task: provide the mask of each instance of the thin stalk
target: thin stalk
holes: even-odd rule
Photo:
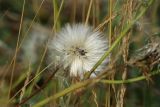
[[[142,6],[141,10],[138,15],[136,15],[134,20],[132,21],[127,25],[126,26],[123,31],[122,31],[118,37],[108,50],[108,51],[105,52],[105,53],[93,67],[86,76],[86,78],[89,78],[90,76],[99,65],[108,57],[111,52],[118,44],[122,39],[125,35],[126,37],[126,34],[135,23],[146,11],[150,5],[151,5],[154,0],[150,0],[149,2],[148,0],[148,6]]]
[[[17,41],[15,53],[13,63],[13,67],[11,71],[11,76],[9,88],[8,99],[9,99],[12,87],[13,78],[15,69],[16,62],[16,58],[17,56],[18,50],[20,39],[21,32],[23,19],[24,15],[24,14],[25,0],[23,2],[22,13],[20,21],[20,25],[18,35],[18,40]]]
[[[85,20],[85,25],[89,24],[88,23],[89,18],[91,9],[93,2],[93,0],[90,0],[89,8],[87,13],[86,22]]]
[[[80,82],[77,83],[72,85],[69,87],[57,93],[50,97],[46,98],[43,100],[32,106],[35,107],[41,107],[49,102],[49,101],[58,99],[59,98],[63,96],[76,90],[86,86],[90,84],[95,85],[93,84],[100,82],[98,83],[111,84],[122,84],[133,83],[147,79],[146,78],[146,76],[142,75],[144,76],[141,76],[129,79],[123,80],[101,80],[96,78],[94,79],[87,80]],[[151,72],[153,73],[148,74],[148,77],[150,77],[154,75],[156,75],[160,73],[160,69],[158,70]]]

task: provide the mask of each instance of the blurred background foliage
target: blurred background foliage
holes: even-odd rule
[[[24,85],[29,80],[35,75],[47,66],[47,58],[41,59],[45,50],[45,45],[49,36],[55,36],[50,32],[57,32],[67,23],[85,23],[91,0],[26,0],[25,3],[23,23],[20,22],[24,0],[0,0],[0,97],[0,104],[5,106],[8,100],[8,96],[13,99],[12,103],[8,106],[14,106],[21,101],[20,97],[25,98],[31,95],[32,92],[35,91],[43,85],[45,80],[51,75],[52,68],[46,70],[33,82],[28,86],[23,88],[26,90],[15,97],[13,97]],[[119,85],[97,84],[94,86],[89,87],[82,93],[77,91],[60,98],[56,101],[53,101],[46,105],[46,107],[118,107],[122,107],[121,104],[125,107],[160,107],[160,80],[159,75],[152,77],[152,81],[142,81],[125,85]],[[137,50],[141,48],[154,38],[159,37],[160,35],[160,0],[154,0],[153,4],[149,6],[145,14],[135,23],[127,34],[126,38],[113,50],[111,57],[111,64],[115,67],[112,71],[112,74],[105,79],[123,79],[123,74],[127,78],[135,77],[143,74],[141,70],[137,67],[127,67],[125,74],[124,71],[125,60],[134,59],[135,56],[138,56]],[[114,16],[111,22],[109,22],[99,29],[109,38],[110,45],[112,44],[119,34],[122,32],[125,25],[134,19],[134,15],[139,13],[141,6],[146,7],[149,0],[93,0],[91,11],[89,15],[88,23],[95,28],[109,18]],[[28,107],[33,105],[37,102],[42,100],[64,89],[75,83],[68,77],[63,77],[65,76],[58,73],[48,84],[46,88],[23,104],[22,107]],[[20,33],[20,41],[21,47],[17,54],[16,62],[13,76],[12,73],[13,68],[10,64],[15,53],[20,28],[20,24],[22,24],[22,29]],[[61,7],[60,13],[58,12]],[[112,62],[116,61],[116,63]]]

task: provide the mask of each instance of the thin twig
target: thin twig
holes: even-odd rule
[[[16,46],[15,54],[14,58],[15,57],[13,61],[13,67],[11,71],[11,76],[9,88],[8,99],[10,98],[10,94],[11,92],[13,79],[15,68],[16,63],[16,59],[18,51],[19,44],[20,42],[20,38],[22,26],[23,19],[24,13],[25,4],[25,0],[24,0],[23,4],[22,13],[20,21],[20,25],[18,34],[18,38]]]
[[[46,87],[51,80],[59,69],[59,68],[58,66],[55,70],[44,83],[42,86],[43,87],[41,87],[30,95],[30,96],[22,100],[17,106],[18,107],[24,104],[29,100],[36,95],[42,90],[45,88],[46,88]]]

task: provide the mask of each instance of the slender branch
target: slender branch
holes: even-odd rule
[[[147,78],[144,76],[138,76],[140,77],[131,78],[133,79],[119,80],[101,80],[96,78],[94,79],[87,80],[80,82],[77,83],[72,85],[69,87],[55,94],[54,95],[43,100],[34,105],[33,107],[40,107],[52,100],[56,100],[58,98],[63,96],[76,90],[86,86],[90,84],[94,85],[96,83],[101,82],[99,83],[112,84],[117,84],[132,83],[137,82],[143,80]],[[153,73],[148,74],[148,77],[150,77],[154,75],[156,75],[160,73],[160,69],[158,70],[151,72]]]
[[[146,11],[150,5],[151,5],[154,0],[149,0],[148,2],[148,6],[142,6],[142,8],[140,12],[136,15],[134,20],[132,21],[127,25],[126,26],[123,31],[122,31],[118,37],[108,50],[108,51],[105,52],[105,53],[93,67],[87,74],[86,77],[87,78],[91,77],[90,76],[95,70],[105,59],[106,58],[108,57],[110,53],[117,45],[122,39],[125,35],[135,23]]]
[[[56,69],[49,77],[44,83],[42,86],[43,87],[41,87],[33,93],[28,97],[22,100],[21,103],[20,103],[16,106],[18,107],[24,104],[29,100],[36,95],[47,86],[50,81],[54,76],[59,69],[59,67],[56,68]]]
[[[124,84],[137,82],[142,80],[147,79],[147,78],[160,73],[160,69],[158,70],[153,72],[147,75],[149,77],[145,78],[147,77],[143,75],[144,76],[141,76],[129,79],[125,80],[100,80],[101,83],[114,84]]]

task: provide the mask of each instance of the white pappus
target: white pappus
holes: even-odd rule
[[[76,76],[83,77],[83,76],[86,72],[91,70],[92,68],[97,62],[105,52],[107,49],[108,48],[107,39],[105,39],[102,33],[98,31],[94,31],[94,30],[92,27],[83,25],[84,24],[77,24],[71,25],[67,24],[60,32],[56,34],[54,38],[51,40],[50,41],[49,46],[50,60],[55,62],[55,64],[61,64],[65,70],[65,68],[69,68],[70,76]],[[95,70],[96,74],[97,72],[103,70],[105,66],[108,61],[108,59],[107,59]],[[95,76],[95,73],[91,75],[91,76]]]

